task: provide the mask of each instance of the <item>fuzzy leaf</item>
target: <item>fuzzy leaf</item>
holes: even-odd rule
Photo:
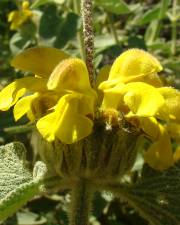
[[[120,184],[119,185],[115,184],[111,184],[108,189],[112,192],[116,194],[126,200],[129,204],[131,206],[137,210],[143,218],[148,220],[151,225],[180,225],[180,162],[177,165],[163,172],[158,172],[146,166],[143,171],[141,179],[136,184],[129,186],[124,185]]]
[[[20,143],[11,143],[0,147],[0,220],[4,220],[15,212],[24,205],[27,201],[31,199],[36,195],[42,192],[41,186],[41,182],[40,182],[42,178],[46,172],[45,166],[42,162],[38,162],[35,167],[34,178],[29,170],[25,159],[25,155],[26,151],[24,146]]]

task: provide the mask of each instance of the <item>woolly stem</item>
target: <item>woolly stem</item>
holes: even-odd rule
[[[93,194],[92,188],[90,184],[87,179],[80,178],[75,185],[72,190],[71,195],[71,200],[69,217],[70,221],[69,225],[88,225],[89,216],[91,209],[91,205]]]
[[[92,87],[94,86],[94,79],[95,81],[94,74],[94,41],[93,22],[93,7],[92,0],[81,0],[81,10],[83,26],[83,33],[84,39],[85,53],[87,69],[88,69],[90,82]]]

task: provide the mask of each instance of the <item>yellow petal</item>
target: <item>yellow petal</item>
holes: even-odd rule
[[[171,137],[177,141],[178,142],[180,142],[180,124],[176,123],[168,123],[166,126],[169,134],[170,136]]]
[[[125,92],[124,99],[125,104],[128,106],[132,113],[136,116],[144,117],[148,117],[155,116],[157,113],[165,103],[164,99],[157,89],[152,86],[145,83],[139,82],[132,82],[134,83],[129,83],[123,88],[125,89],[121,91],[124,92]]]
[[[177,90],[173,88],[169,87],[163,87],[158,89],[161,95],[164,97],[165,101],[165,108],[162,108],[161,112],[159,113],[161,118],[162,116],[163,118],[173,120],[179,123],[180,123],[180,92]]]
[[[124,93],[124,90],[122,93],[122,89],[123,91],[125,86],[123,83],[121,83],[117,85],[113,88],[105,89],[104,92],[104,96],[103,101],[101,107],[101,108],[105,110],[108,109],[113,109],[120,110],[122,106],[123,105],[124,105],[123,97]]]
[[[11,65],[16,68],[21,70],[28,71],[29,71],[36,75],[44,77],[48,77],[56,66],[57,66],[60,61],[69,57],[67,54],[60,50],[55,48],[45,47],[36,47],[34,48],[30,48],[24,51],[18,55],[12,60]]]
[[[92,89],[90,85],[88,72],[85,63],[81,60],[77,58],[71,58],[64,60],[58,64],[51,74],[49,78],[48,83],[47,85],[49,90],[54,90],[58,91],[67,90],[71,90],[81,92],[85,92]]]
[[[26,96],[20,99],[15,105],[13,111],[15,120],[17,121],[18,120],[27,113],[29,112],[27,111],[31,111],[31,105],[34,100],[34,99],[38,97],[38,95],[36,92],[35,94],[28,96]]]
[[[131,49],[126,51],[117,58],[113,64],[111,69],[110,71],[109,80],[118,80],[122,82],[127,82],[134,81],[134,79],[140,78],[148,75],[156,73],[162,70],[162,67],[157,59],[147,52],[143,50],[137,49]]]
[[[29,111],[28,116],[30,115],[30,117],[33,113],[33,118],[39,119],[41,117],[47,114],[48,113],[52,112],[57,102],[61,96],[57,95],[55,94],[57,93],[50,92],[48,91],[44,93],[38,93],[38,97],[34,99],[32,103],[31,108],[32,113],[30,114],[30,112]]]
[[[0,110],[5,111],[7,110],[18,101],[18,99],[24,95],[27,91],[27,90],[32,91],[45,91],[46,89],[46,79],[43,79],[31,77],[26,77],[17,80],[5,87],[0,93]]]
[[[80,112],[79,111],[79,100],[76,95],[68,94],[67,94],[59,100],[59,101],[54,112],[47,115],[47,116],[43,117],[38,121],[37,126],[37,127],[39,131],[45,139],[49,141],[53,141],[56,137],[63,142],[67,144],[71,144],[78,141],[87,136],[91,133],[93,125],[92,121],[87,117]]]
[[[11,27],[10,25],[11,30],[16,30],[24,23],[32,16],[32,12],[29,10],[17,10],[10,12],[8,15],[8,22],[11,22]]]
[[[116,86],[115,87],[110,89],[104,90],[104,97],[102,105],[102,108],[114,108],[118,110],[122,108],[120,107],[126,105],[129,109],[131,112],[126,116],[129,117],[135,116],[142,117],[150,117],[156,115],[157,113],[165,103],[164,99],[157,89],[152,86],[145,83],[139,82],[133,82],[125,85],[121,83],[120,83]]]
[[[109,65],[107,65],[103,67],[99,72],[98,77],[97,75],[96,86],[96,90],[98,94],[98,104],[99,106],[102,102],[103,98],[103,93],[101,89],[100,91],[100,87],[98,90],[98,86],[104,81],[108,79],[109,73],[111,66]]]
[[[151,74],[144,76],[140,78],[135,79],[137,78],[135,78],[133,82],[135,81],[139,81],[144,82],[151,85],[155,87],[162,87],[163,85],[162,81],[161,80],[157,74],[155,73],[151,73]]]
[[[151,145],[144,155],[145,161],[153,168],[157,170],[164,170],[172,166],[173,166],[174,162],[172,149],[171,145],[170,138],[167,132],[162,125],[159,124],[160,135],[158,140]]]
[[[107,65],[103,67],[102,67],[99,72],[97,76],[96,84],[97,88],[100,84],[101,83],[104,81],[106,81],[108,78],[111,67],[111,65]]]
[[[29,5],[29,1],[23,1],[22,4],[22,8],[23,10],[27,10],[28,9],[30,4]]]
[[[10,107],[16,103],[18,99],[24,95],[26,91],[26,89],[22,87],[21,88],[17,88],[16,82],[14,82],[10,84],[6,87],[0,92],[0,110],[5,111],[9,109]]]
[[[180,146],[178,146],[175,151],[173,157],[174,157],[174,161],[177,162],[180,160]]]
[[[140,123],[140,127],[147,135],[150,139],[154,141],[158,139],[160,135],[159,124],[157,120],[155,119],[157,118],[151,117],[147,118],[139,118]]]
[[[16,16],[16,11],[13,11],[9,13],[8,16],[8,22],[11,22]]]

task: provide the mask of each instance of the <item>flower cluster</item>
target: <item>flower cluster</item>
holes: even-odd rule
[[[12,11],[8,14],[8,22],[10,22],[11,23],[10,28],[12,30],[16,30],[31,17],[32,17],[33,13],[32,12],[29,8],[29,2],[27,1],[23,1],[21,7],[21,9]]]
[[[131,49],[123,53],[116,59],[111,67],[107,66],[100,71],[97,82],[99,91],[95,91],[90,85],[88,73],[85,63],[81,60],[77,58],[72,58],[65,53],[55,48],[39,47],[26,50],[14,58],[11,64],[16,68],[25,71],[30,71],[35,76],[29,76],[16,80],[3,89],[0,93],[0,110],[6,111],[14,104],[14,116],[16,121],[26,114],[30,121],[35,122],[38,130],[45,139],[50,142],[59,139],[62,143],[71,144],[80,140],[88,136],[93,130],[93,126],[95,119],[95,112],[99,110],[101,115],[106,115],[104,118],[109,125],[114,126],[114,122],[119,120],[111,120],[112,117],[118,117],[121,113],[127,122],[131,124],[137,129],[141,130],[144,134],[152,143],[144,155],[145,161],[152,167],[159,170],[165,169],[173,165],[174,161],[170,138],[178,135],[175,131],[173,134],[173,126],[177,126],[180,121],[180,92],[171,87],[164,87],[158,75],[162,68],[158,60],[148,53],[142,50],[136,49]]]
[[[110,111],[108,112],[117,111],[123,113],[124,117],[132,124],[139,129],[141,129],[144,133],[153,143],[146,152],[144,156],[146,162],[154,168],[161,170],[173,165],[174,161],[170,138],[167,127],[180,122],[180,92],[171,87],[163,87],[162,83],[157,73],[161,71],[162,67],[158,61],[158,60],[148,53],[142,50],[136,49],[132,49],[125,52],[116,59],[109,72],[108,80],[101,83],[99,87],[104,93],[104,98],[101,107],[103,111]]]

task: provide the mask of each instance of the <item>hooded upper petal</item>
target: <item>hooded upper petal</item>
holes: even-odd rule
[[[90,85],[88,72],[87,68],[85,64],[81,59],[75,58],[70,58],[64,60],[57,65],[51,74],[48,81],[47,85],[49,90],[55,90],[59,92],[63,90],[68,90],[72,91],[85,92],[93,91],[93,90]]]
[[[138,49],[130,49],[121,54],[114,62],[110,71],[109,78],[109,80],[112,80],[117,79],[122,82],[128,82],[139,77],[147,76],[147,75],[151,74],[156,73],[162,70],[162,67],[158,60],[146,51]]]

